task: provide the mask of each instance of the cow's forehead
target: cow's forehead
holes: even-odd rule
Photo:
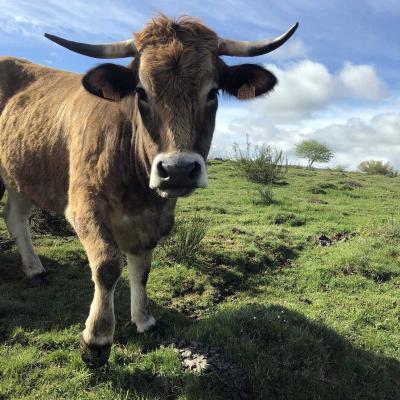
[[[186,46],[193,47],[201,47],[209,49],[211,51],[216,50],[218,46],[218,37],[215,32],[204,25],[197,19],[190,17],[183,17],[176,20],[172,20],[162,15],[148,23],[142,31],[134,34],[134,39],[135,45],[139,52],[143,52],[146,48],[167,45],[175,41],[179,42]]]
[[[146,50],[141,54],[139,68],[139,77],[144,86],[156,96],[160,96],[164,94],[171,95],[178,93],[190,93],[198,90],[209,82],[215,80],[217,72],[216,69],[215,54],[205,50],[200,51],[182,46],[178,44],[174,45]]]
[[[177,92],[188,92],[198,89],[209,81],[215,79],[218,38],[216,34],[197,20],[192,18],[181,18],[177,20],[171,20],[164,16],[160,16],[152,21],[140,32],[134,35],[135,44],[140,53],[139,76],[143,84],[156,95],[164,93],[171,95]]]

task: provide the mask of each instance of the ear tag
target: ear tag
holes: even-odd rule
[[[255,87],[256,86],[252,85],[243,84],[238,90],[237,94],[237,98],[240,99],[251,99],[255,97]]]
[[[114,91],[109,85],[105,85],[107,86],[102,87],[102,93],[104,98],[115,101],[119,101],[120,99],[120,98],[119,94]]]

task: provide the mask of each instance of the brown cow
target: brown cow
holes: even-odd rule
[[[50,39],[76,52],[98,58],[135,57],[128,67],[103,63],[83,76],[38,65],[17,58],[0,58],[0,174],[9,195],[4,215],[9,232],[16,241],[26,277],[39,282],[45,271],[32,246],[28,225],[31,208],[35,206],[64,213],[74,228],[87,254],[95,287],[94,297],[81,339],[82,358],[87,363],[97,367],[108,360],[115,327],[113,293],[122,268],[122,253],[127,255],[131,289],[131,319],[141,333],[156,324],[147,303],[146,286],[153,250],[160,238],[171,230],[174,222],[174,211],[177,197],[189,195],[195,188],[207,186],[206,161],[214,129],[219,89],[240,99],[254,98],[271,90],[277,81],[274,75],[262,67],[251,64],[227,66],[219,55],[252,56],[266,53],[282,45],[296,30],[298,23],[283,35],[268,42],[239,42],[220,39],[214,32],[193,18],[182,18],[175,21],[160,15],[130,40],[106,45],[91,45],[68,41],[51,35],[45,35]]]

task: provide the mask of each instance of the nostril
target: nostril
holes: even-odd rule
[[[197,179],[200,175],[201,171],[201,166],[198,162],[194,162],[193,167],[188,176],[189,176],[189,178],[193,180]]]
[[[161,160],[157,165],[157,169],[158,173],[161,178],[167,178],[169,176],[167,170],[163,167],[162,162]]]

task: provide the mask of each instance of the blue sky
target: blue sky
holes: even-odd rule
[[[71,0],[67,1],[45,0],[34,2],[22,0],[0,0],[0,54],[22,57],[50,66],[78,72],[83,72],[101,61],[74,54],[53,44],[42,36],[47,32],[82,41],[97,42],[126,39],[159,11],[171,16],[186,14],[197,16],[222,37],[251,40],[272,37],[283,32],[296,21],[300,21],[300,28],[293,38],[282,48],[270,54],[250,59],[226,59],[229,63],[254,62],[263,64],[277,75],[280,83],[274,93],[262,99],[244,103],[230,99],[221,101],[212,151],[212,155],[229,155],[234,142],[244,144],[248,133],[253,144],[264,143],[283,149],[292,161],[300,162],[293,155],[294,145],[301,140],[313,138],[330,145],[335,154],[332,164],[355,168],[360,161],[371,158],[389,160],[400,170],[400,0],[359,0],[355,1],[331,0],[240,1],[236,0],[169,1],[165,0],[150,1],[116,0],[112,2]]]

